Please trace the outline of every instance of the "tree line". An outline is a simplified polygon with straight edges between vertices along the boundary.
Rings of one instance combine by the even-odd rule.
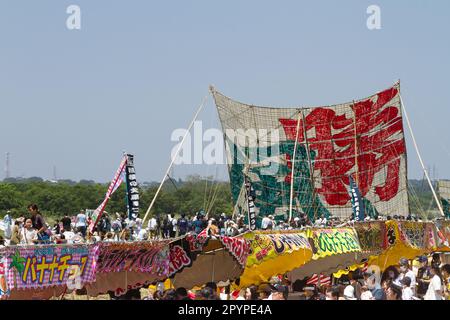
[[[104,198],[109,184],[96,183],[92,181],[68,182],[63,181],[53,182],[44,181],[39,179],[7,181],[0,182],[0,213],[2,218],[8,209],[14,217],[28,213],[26,209],[29,204],[36,203],[44,215],[48,217],[58,218],[67,215],[75,215],[82,209],[96,209]],[[151,214],[159,213],[182,214],[192,215],[201,210],[209,210],[212,215],[217,215],[223,212],[230,213],[233,209],[229,182],[218,182],[208,178],[202,178],[198,176],[191,176],[185,180],[171,181],[166,181],[153,207]],[[105,210],[111,213],[126,211],[126,189],[123,183],[111,197]],[[140,187],[140,214],[142,218],[157,191],[157,186]]]
[[[7,210],[11,211],[13,218],[26,213],[27,204],[36,203],[44,215],[57,219],[66,215],[75,215],[82,209],[95,209],[103,201],[108,185],[88,180],[83,180],[76,182],[69,180],[60,180],[56,183],[45,181],[37,177],[26,179],[10,179],[0,183],[0,218],[4,216]],[[211,177],[189,176],[186,180],[170,180],[166,181],[154,205],[151,214],[159,213],[182,214],[192,215],[202,209],[210,212],[212,216],[217,215],[223,212],[229,214],[233,211],[233,207],[230,186],[228,182],[214,182]],[[410,194],[409,200],[411,213],[419,213],[419,206],[425,211],[436,209],[430,190],[423,182],[416,180],[409,180],[409,189],[413,191],[414,197]],[[106,211],[112,213],[126,211],[126,192],[124,183],[113,195],[107,205]],[[156,192],[158,185],[154,184],[143,184],[140,189],[140,200],[141,216],[142,218]]]

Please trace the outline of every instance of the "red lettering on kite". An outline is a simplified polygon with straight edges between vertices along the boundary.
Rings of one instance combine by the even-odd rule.
[[[402,119],[399,106],[393,103],[389,105],[391,101],[399,93],[396,87],[384,91],[372,98],[357,102],[352,107],[354,115],[336,114],[336,109],[321,107],[312,109],[305,117],[305,128],[308,133],[308,139],[309,149],[316,153],[314,161],[314,171],[320,174],[320,187],[315,190],[323,196],[329,205],[345,205],[349,200],[348,190],[349,180],[349,175],[356,171],[355,144],[357,158],[358,186],[363,197],[372,187],[381,201],[387,201],[395,197],[399,190],[401,157],[406,151],[403,135]],[[298,119],[279,119],[284,129],[287,139],[295,140]],[[383,170],[386,177],[384,185],[373,186],[375,174]],[[304,120],[300,119],[298,138],[299,143],[305,143],[303,125]],[[286,154],[288,168],[292,167],[290,155]],[[290,184],[290,173],[284,181]]]

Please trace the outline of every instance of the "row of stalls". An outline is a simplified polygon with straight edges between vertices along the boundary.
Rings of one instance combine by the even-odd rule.
[[[139,288],[169,279],[173,287],[193,288],[209,282],[232,281],[240,287],[264,283],[273,276],[286,275],[291,282],[318,274],[333,274],[338,277],[364,265],[375,265],[382,270],[397,263],[402,256],[410,259],[433,252],[450,252],[450,221],[422,222],[396,221],[359,222],[343,228],[313,228],[301,230],[277,231],[254,231],[235,237],[221,237],[213,238],[190,234],[176,239],[139,242],[104,242],[95,244],[20,246],[7,247],[0,250],[0,295],[2,299],[50,299],[82,288],[91,298],[112,291],[117,297],[134,288]]]

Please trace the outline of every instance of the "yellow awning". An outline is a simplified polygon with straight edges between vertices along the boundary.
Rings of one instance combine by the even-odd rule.
[[[254,232],[245,234],[244,237],[251,241],[251,252],[247,260],[247,264],[241,277],[239,287],[245,287],[251,285],[256,285],[268,281],[273,275],[283,274],[291,270],[302,266],[312,258],[313,253],[307,237],[306,232],[284,232],[274,233]]]

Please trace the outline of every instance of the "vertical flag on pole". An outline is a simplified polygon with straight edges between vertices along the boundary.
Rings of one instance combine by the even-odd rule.
[[[359,191],[358,187],[355,182],[351,176],[349,176],[350,186],[350,193],[353,212],[354,219],[357,221],[363,221],[365,217],[364,206],[363,200]]]
[[[248,203],[248,225],[250,230],[255,230],[256,228],[256,217],[254,199],[255,201],[255,192],[250,182],[246,176],[245,179],[245,185]]]
[[[124,177],[123,176],[127,162],[127,158],[128,157],[124,156],[118,169],[117,170],[115,175],[109,186],[108,190],[103,201],[95,211],[92,215],[91,219],[91,223],[89,226],[89,231],[92,233],[95,227],[99,221],[111,196],[118,188],[122,182]]]
[[[128,219],[134,220],[138,217],[139,211],[139,193],[138,184],[136,178],[136,174],[134,164],[134,155],[126,154],[127,161],[125,177],[126,177],[127,202]]]

